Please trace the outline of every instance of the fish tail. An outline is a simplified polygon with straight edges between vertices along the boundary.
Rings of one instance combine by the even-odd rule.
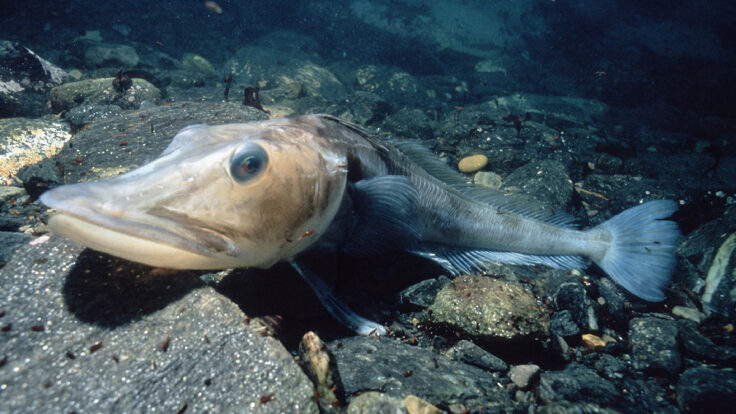
[[[609,232],[612,237],[610,246],[602,257],[594,260],[611,278],[631,293],[647,301],[657,302],[665,299],[664,290],[669,284],[676,265],[674,252],[680,242],[681,234],[676,223],[670,220],[664,220],[672,215],[677,209],[677,204],[671,200],[658,200],[645,203],[624,211],[591,230]]]

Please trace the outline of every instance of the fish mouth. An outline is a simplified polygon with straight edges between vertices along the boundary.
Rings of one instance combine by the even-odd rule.
[[[50,217],[48,225],[53,232],[96,250],[148,265],[176,269],[218,269],[241,266],[247,261],[247,254],[228,238],[198,223],[195,227],[182,220],[177,220],[152,214],[111,208],[112,202],[106,202],[107,198],[103,196],[97,183],[80,183],[56,188],[43,194],[40,199],[45,205],[57,211]]]

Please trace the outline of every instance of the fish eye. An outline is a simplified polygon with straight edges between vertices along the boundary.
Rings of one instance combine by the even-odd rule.
[[[256,177],[266,166],[268,162],[268,155],[259,145],[251,144],[235,153],[230,162],[230,173],[232,178],[237,182],[242,184]]]

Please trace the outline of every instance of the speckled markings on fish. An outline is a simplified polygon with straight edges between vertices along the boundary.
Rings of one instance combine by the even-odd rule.
[[[214,269],[234,267],[268,267],[285,260],[307,281],[328,310],[342,323],[361,334],[386,333],[385,327],[360,317],[339,301],[322,280],[299,261],[299,254],[309,250],[345,253],[351,255],[377,255],[394,250],[403,250],[437,262],[453,275],[485,269],[490,263],[542,264],[558,268],[580,268],[589,257],[626,290],[647,301],[661,301],[675,266],[674,252],[681,234],[675,222],[666,219],[678,208],[675,202],[667,200],[650,201],[627,210],[597,226],[584,230],[575,229],[569,216],[522,199],[468,184],[466,179],[417,143],[377,138],[361,127],[328,115],[312,115],[239,124],[193,125],[182,129],[157,159],[123,175],[99,181],[61,186],[42,194],[41,201],[56,211],[48,223],[53,231],[91,248],[148,265],[179,269]]]

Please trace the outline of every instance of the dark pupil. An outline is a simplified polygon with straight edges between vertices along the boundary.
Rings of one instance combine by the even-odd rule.
[[[263,149],[256,145],[253,145],[246,148],[232,158],[230,166],[230,173],[233,179],[239,183],[244,183],[255,177],[264,169],[268,162],[268,155]]]
[[[260,166],[260,162],[257,158],[253,156],[249,156],[243,160],[240,167],[239,174],[242,178],[249,174],[254,173],[258,170]]]

